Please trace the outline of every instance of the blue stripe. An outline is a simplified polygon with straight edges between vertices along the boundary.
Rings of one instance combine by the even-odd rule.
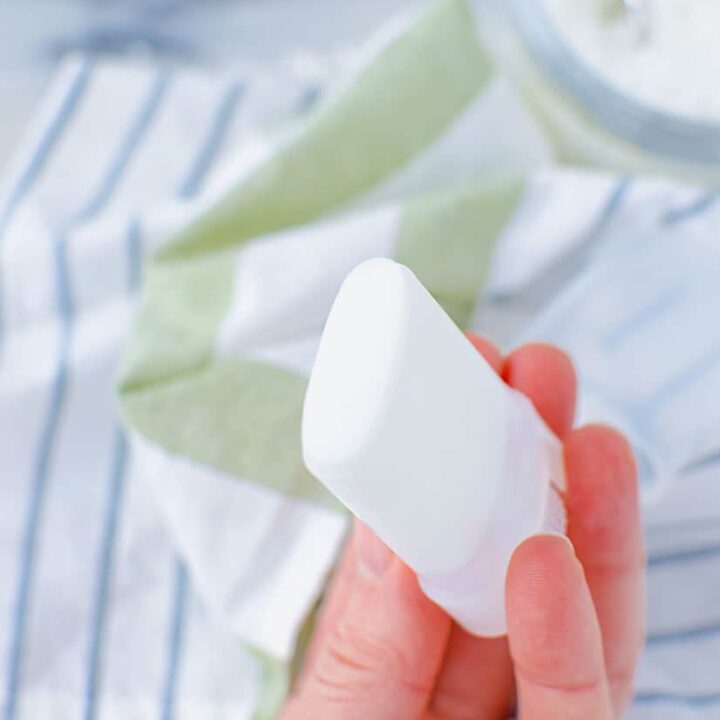
[[[646,534],[656,537],[661,534],[666,534],[670,532],[685,531],[689,529],[695,530],[706,529],[716,529],[720,528],[717,517],[703,517],[679,519],[650,524],[645,530]]]
[[[136,217],[131,220],[128,230],[127,241],[127,267],[128,287],[130,294],[134,293],[141,287],[142,271],[142,264],[143,248],[140,220]]]
[[[180,199],[189,199],[198,192],[210,168],[214,162],[221,146],[230,123],[234,116],[239,103],[245,93],[245,83],[239,82],[231,85],[226,92],[206,140],[197,156],[193,165],[178,190],[177,194]]]
[[[96,716],[98,692],[100,682],[102,650],[112,574],[114,553],[127,468],[127,439],[122,428],[118,426],[115,430],[115,451],[113,455],[110,478],[110,487],[101,543],[94,603],[92,616],[85,683],[85,703],[83,714],[84,720],[90,720]],[[139,222],[136,217],[130,223],[127,234],[128,264],[128,292],[133,293],[139,288],[142,245]]]
[[[531,305],[537,310],[537,306],[550,302],[553,308],[552,300],[559,286],[565,286],[587,267],[598,247],[604,239],[607,226],[614,221],[633,185],[633,177],[625,176],[617,181],[609,191],[603,204],[578,243],[537,277],[533,278],[518,289],[496,291],[488,298],[494,303],[503,303],[507,302],[527,307]]]
[[[110,481],[110,488],[105,517],[97,575],[96,592],[94,603],[87,663],[86,686],[83,717],[88,720],[96,716],[103,636],[106,619],[114,551],[118,529],[120,510],[124,489],[127,466],[127,440],[122,428],[118,427],[116,431],[115,444]],[[130,223],[127,235],[128,263],[128,290],[131,294],[139,287],[141,243],[139,223],[136,217]]]
[[[184,567],[181,562],[177,560],[175,568],[175,579],[173,597],[173,612],[171,620],[169,650],[169,662],[166,673],[161,701],[160,716],[161,720],[171,720],[174,716],[181,655],[185,632],[185,620],[187,600],[187,575]]]
[[[668,311],[682,299],[686,292],[684,287],[670,287],[661,293],[645,306],[629,317],[625,318],[607,333],[603,341],[606,349],[613,350],[627,340],[631,339],[642,327],[653,322],[657,317]]]
[[[665,225],[673,225],[698,217],[710,209],[714,206],[718,197],[716,193],[708,193],[686,206],[679,208],[670,210],[663,216],[662,221]]]
[[[297,105],[297,114],[302,115],[307,114],[317,106],[322,96],[322,86],[318,83],[309,83],[303,90]]]
[[[112,166],[94,195],[74,220],[75,225],[85,222],[98,214],[106,205],[133,156],[134,151],[139,144],[157,110],[169,84],[170,76],[168,72],[162,71],[152,85],[147,99],[124,139],[120,149]]]
[[[614,217],[624,201],[632,185],[633,181],[632,177],[622,177],[618,182],[611,194],[606,204],[595,223],[593,232],[603,229]]]
[[[6,682],[4,716],[8,720],[15,718],[22,661],[28,603],[36,551],[36,533],[39,523],[47,473],[52,447],[52,440],[56,421],[59,417],[65,396],[70,335],[66,328],[69,326],[72,309],[68,279],[67,259],[60,243],[55,245],[55,258],[57,277],[57,303],[63,328],[60,344],[60,356],[52,386],[49,408],[40,436],[39,449],[36,456],[30,499],[21,546],[20,570],[11,626]]]
[[[90,720],[96,716],[98,692],[100,680],[102,648],[107,612],[115,544],[118,530],[120,511],[124,489],[128,450],[126,437],[122,427],[117,427],[110,482],[110,488],[104,523],[99,562],[87,660],[83,716],[84,720]],[[127,235],[128,263],[128,289],[131,294],[139,287],[141,242],[139,223],[136,217],[130,223]]]
[[[705,470],[719,463],[720,463],[720,450],[717,450],[693,460],[684,465],[681,470],[681,474],[693,473]]]
[[[658,631],[648,634],[646,642],[649,645],[679,642],[701,639],[714,636],[720,633],[720,622],[716,622],[701,626],[676,630]]]
[[[84,720],[91,720],[96,715],[101,666],[102,644],[106,619],[110,584],[112,573],[112,564],[127,465],[127,440],[121,427],[116,428],[115,452],[113,460],[110,482],[110,490],[103,531],[89,646],[87,664],[85,699],[83,714]],[[127,234],[128,292],[132,295],[138,288],[140,283],[142,244],[138,218],[133,218],[129,225]],[[154,98],[150,114],[154,115],[158,109],[169,80],[168,76],[164,75],[157,81],[162,84],[162,89]]]
[[[648,416],[652,416],[661,407],[674,396],[688,387],[696,383],[708,372],[714,369],[720,362],[720,348],[714,348],[691,367],[677,375],[666,383],[645,406],[642,410]]]
[[[100,555],[99,574],[93,614],[91,622],[91,631],[88,658],[88,669],[83,717],[87,720],[95,717],[97,704],[102,632],[107,612],[107,604],[112,568],[113,551],[118,523],[119,511],[124,485],[123,481],[127,462],[126,437],[119,428],[116,432],[109,500],[107,506]]]
[[[39,175],[79,104],[79,102],[87,87],[93,71],[93,64],[86,59],[82,63],[65,96],[56,113],[50,121],[32,155],[14,187],[9,190],[6,201],[0,211],[0,237],[4,233],[13,212],[30,190]]]
[[[29,192],[47,162],[79,104],[89,83],[94,67],[86,58],[80,67],[56,113],[50,121],[33,154],[14,187],[9,190],[6,201],[0,211],[0,243],[3,239],[5,232],[15,210]],[[0,263],[0,344],[4,335],[4,268]]]
[[[670,553],[659,555],[654,555],[648,559],[648,567],[651,568],[701,559],[715,558],[720,556],[720,544],[700,548],[681,550]]]
[[[186,621],[187,585],[186,573],[182,565],[177,561],[176,574],[176,588],[174,593],[167,670],[162,695],[160,713],[161,720],[171,720],[174,714],[176,702],[177,686]],[[200,152],[194,168],[178,189],[178,197],[186,199],[199,191],[207,173],[215,160],[238,104],[244,95],[244,85],[238,84],[230,87],[206,143]]]
[[[127,442],[122,429],[118,427],[115,453],[110,480],[110,490],[101,549],[87,669],[84,716],[85,720],[90,720],[96,713],[103,639],[112,570],[112,559],[115,545],[127,463]],[[187,198],[197,192],[216,156],[242,94],[243,84],[232,84],[224,94],[207,135],[180,184],[177,194],[180,198]],[[139,217],[133,217],[130,222],[127,235],[127,260],[128,290],[131,295],[140,288],[143,250],[142,232]],[[182,633],[184,607],[177,607],[172,611],[178,625],[177,634]],[[170,667],[177,666],[180,660],[172,654],[179,651],[180,642],[174,641],[170,649]],[[164,696],[171,698],[168,704],[174,703],[175,683],[173,679],[171,687],[164,688]],[[174,600],[184,606],[184,598]]]
[[[168,83],[168,74],[163,72],[153,85],[148,97],[122,143],[101,186],[85,207],[59,236],[54,247],[56,271],[57,299],[61,330],[58,364],[52,386],[50,403],[41,434],[30,490],[30,498],[21,547],[20,568],[11,631],[5,698],[5,719],[11,720],[15,717],[22,669],[24,641],[42,508],[48,480],[49,469],[66,394],[70,347],[73,334],[74,310],[68,261],[68,233],[76,223],[87,221],[102,209],[109,200],[133,153],[150,122]]]
[[[635,695],[634,702],[646,704],[657,703],[678,704],[690,706],[696,706],[700,707],[720,703],[720,692],[716,692],[700,695],[693,695],[665,692],[648,692]]]

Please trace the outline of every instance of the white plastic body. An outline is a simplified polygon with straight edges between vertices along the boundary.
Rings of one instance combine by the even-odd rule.
[[[329,315],[307,391],[303,415],[303,455],[308,469],[417,573],[424,592],[474,635],[493,636],[505,634],[504,580],[512,551],[528,536],[543,532],[564,532],[565,514],[560,492],[565,488],[561,446],[524,395],[506,386],[409,269],[388,259],[366,260],[347,276]]]

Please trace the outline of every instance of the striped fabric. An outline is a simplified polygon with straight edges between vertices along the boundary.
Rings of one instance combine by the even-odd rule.
[[[288,687],[293,657],[345,535],[346,516],[301,466],[298,423],[305,383],[328,308],[345,273],[366,257],[391,256],[411,266],[460,325],[484,328],[505,343],[529,336],[559,341],[573,352],[584,380],[580,415],[622,424],[636,444],[643,471],[649,563],[649,635],[631,718],[713,718],[719,712],[720,594],[720,448],[715,407],[701,397],[720,377],[714,332],[699,332],[691,319],[720,300],[711,283],[697,283],[699,264],[713,271],[718,205],[708,192],[660,181],[549,167],[550,149],[511,87],[491,67],[462,2],[444,0],[419,17],[404,17],[353,57],[330,89],[289,66],[270,75],[224,78],[144,65],[122,66],[81,59],[64,64],[17,156],[0,198],[0,453],[2,505],[0,520],[0,688],[3,718],[271,718]],[[653,367],[656,387],[673,396],[671,421],[660,424],[611,401],[634,376],[641,387]],[[592,314],[610,281],[625,304]],[[684,353],[656,352],[684,332]],[[631,341],[639,331],[651,339],[639,346]]]
[[[637,180],[628,185],[602,237],[603,248],[527,329],[525,335],[562,344],[574,357],[581,381],[580,422],[599,420],[619,425],[634,442],[640,473],[646,540],[648,547],[648,638],[638,675],[638,688],[631,718],[716,717],[720,700],[717,669],[720,659],[720,487],[720,413],[714,400],[720,390],[720,333],[708,320],[720,309],[717,281],[720,265],[716,234],[717,208],[706,193],[665,183]]]
[[[248,117],[267,112],[266,89],[249,79],[231,80],[140,66],[123,67],[82,60],[67,62],[53,85],[6,184],[2,209],[2,364],[0,406],[3,505],[0,554],[0,669],[3,718],[42,717],[244,717],[261,716],[260,681],[274,677],[275,668],[226,636],[189,589],[186,572],[134,460],[116,411],[114,396],[119,358],[140,286],[142,256],[146,253],[143,219],[149,209],[172,202],[185,205],[201,191],[212,171],[240,140]],[[294,117],[316,80],[286,73],[276,79],[283,91],[270,112],[269,121],[283,123]]]

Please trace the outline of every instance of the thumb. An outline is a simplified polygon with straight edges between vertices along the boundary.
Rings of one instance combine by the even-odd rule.
[[[282,720],[361,720],[416,720],[427,707],[441,663],[451,624],[449,618],[421,592],[415,576],[366,526],[356,522],[353,545],[355,572],[345,610],[327,634],[315,661],[282,715]]]

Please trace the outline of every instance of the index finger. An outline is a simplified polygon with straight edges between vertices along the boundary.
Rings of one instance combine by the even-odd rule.
[[[576,377],[572,362],[566,353],[551,345],[540,343],[532,343],[521,346],[510,354],[503,364],[501,375],[507,383],[527,395],[541,416],[553,432],[561,438],[571,430],[575,412],[576,390]]]
[[[630,446],[620,434],[610,428],[596,425],[574,430],[566,439],[565,456],[568,484],[566,499],[568,514],[568,534],[576,547],[596,609],[603,637],[605,659],[612,697],[618,712],[623,710],[631,698],[634,668],[643,643],[644,629],[644,554],[635,467]]]
[[[506,596],[509,641],[515,669],[522,720],[568,720],[579,718],[590,720],[611,720],[613,713],[604,665],[601,634],[591,597],[580,565],[569,542],[564,537],[533,536],[518,547],[512,557],[507,577]]]
[[[438,679],[431,709],[435,716],[446,718],[507,717],[514,703],[514,681],[511,662],[506,638],[476,638],[454,624],[449,641],[443,669]],[[483,337],[468,333],[469,340],[493,369],[504,377],[505,381],[527,394],[547,424],[558,434],[563,434],[570,429],[574,412],[575,394],[575,377],[571,362],[566,355],[552,346],[536,344],[520,347],[505,360],[494,345]]]

